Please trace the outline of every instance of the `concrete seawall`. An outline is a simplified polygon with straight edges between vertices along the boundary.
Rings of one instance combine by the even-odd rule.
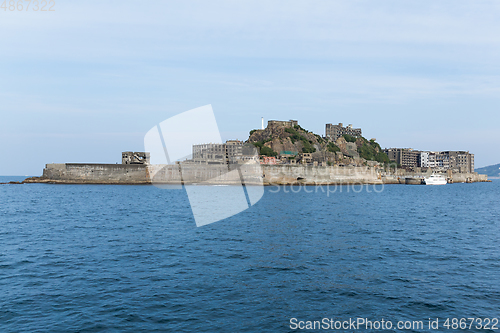
[[[264,183],[271,185],[273,184],[284,185],[297,183],[307,185],[332,184],[383,184],[382,175],[375,168],[363,167],[313,166],[294,165],[267,165],[263,167]]]
[[[242,184],[284,185],[293,184],[315,185],[326,184],[419,184],[421,179],[429,173],[416,173],[403,170],[389,171],[372,167],[307,166],[303,165],[245,165],[241,166],[231,165],[194,165],[190,164],[172,165],[99,164],[89,164],[68,163],[64,164],[47,164],[41,177],[26,178],[25,183],[94,184],[150,184],[154,183],[165,184]],[[450,182],[481,182],[488,181],[486,175],[480,175],[476,173],[454,173],[448,172],[447,176]]]
[[[150,184],[147,171],[147,167],[144,165],[122,164],[91,164],[67,163],[65,164],[47,164],[43,171],[43,175],[39,178],[35,177],[29,178],[24,182],[28,183],[53,183],[76,184]]]

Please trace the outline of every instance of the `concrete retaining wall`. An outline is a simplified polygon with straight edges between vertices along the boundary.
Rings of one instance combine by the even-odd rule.
[[[388,172],[372,167],[356,167],[285,165],[246,165],[242,166],[230,165],[195,165],[191,164],[171,165],[153,165],[149,166],[124,164],[47,164],[42,177],[33,177],[24,182],[78,183],[99,184],[149,184],[153,183],[164,184],[242,184],[261,184],[268,185],[305,184],[309,185],[332,184],[418,184],[420,179],[429,174],[407,172],[403,170]],[[448,172],[447,177],[454,182],[476,182],[487,181],[486,175]]]
[[[233,165],[202,165],[183,164],[179,165],[152,165],[148,167],[148,172],[153,183],[164,184],[177,184],[182,182],[186,184],[221,184],[228,185],[235,184],[239,185],[243,182],[249,184],[262,184],[262,170],[259,165],[245,165],[241,166]]]
[[[349,167],[327,166],[323,167],[319,166],[287,165],[263,165],[264,184],[290,184],[297,183],[313,185],[324,184],[382,184],[381,174],[375,168],[365,167]]]
[[[67,183],[82,183],[105,184],[150,184],[149,180],[147,176],[146,166],[142,165],[124,164],[86,164],[69,163],[65,164],[47,164],[43,171],[43,175],[40,179],[44,182]]]

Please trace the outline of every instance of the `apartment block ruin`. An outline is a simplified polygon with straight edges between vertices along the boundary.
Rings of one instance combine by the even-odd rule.
[[[390,160],[403,167],[417,167],[420,155],[420,151],[416,151],[410,148],[390,148],[382,150],[387,154]]]
[[[187,163],[206,164],[233,164],[254,163],[258,163],[258,156],[254,146],[245,145],[243,141],[235,140],[228,140],[224,143],[210,143],[193,145],[192,150],[192,159],[187,161]]]
[[[325,136],[330,139],[330,140],[335,141],[340,137],[346,134],[349,135],[356,137],[360,137],[362,136],[362,132],[361,128],[353,128],[351,123],[347,126],[345,127],[344,128],[342,123],[337,124],[339,125],[326,124],[325,132]]]
[[[466,151],[419,151],[408,148],[389,148],[383,150],[388,156],[390,160],[404,167],[415,168],[413,167],[429,168],[437,170],[445,170],[452,169],[459,172],[468,173],[474,172],[474,155]]]

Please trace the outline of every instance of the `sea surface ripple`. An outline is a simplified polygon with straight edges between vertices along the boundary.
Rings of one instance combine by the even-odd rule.
[[[185,190],[164,190],[151,186],[63,185],[34,184],[18,185],[0,185],[0,332],[9,332],[290,332],[290,318],[305,320],[364,318],[374,320],[422,320],[427,323],[428,318],[500,318],[500,180],[492,183],[460,184],[441,186],[386,185],[379,194],[368,187],[357,193],[344,186],[332,194],[313,187],[295,193],[286,188],[266,187],[264,198],[247,210],[223,221],[196,228]]]

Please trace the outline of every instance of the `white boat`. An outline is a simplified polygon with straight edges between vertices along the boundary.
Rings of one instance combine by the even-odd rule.
[[[445,177],[441,175],[433,174],[431,176],[423,178],[426,185],[446,185],[447,183],[447,181]]]

